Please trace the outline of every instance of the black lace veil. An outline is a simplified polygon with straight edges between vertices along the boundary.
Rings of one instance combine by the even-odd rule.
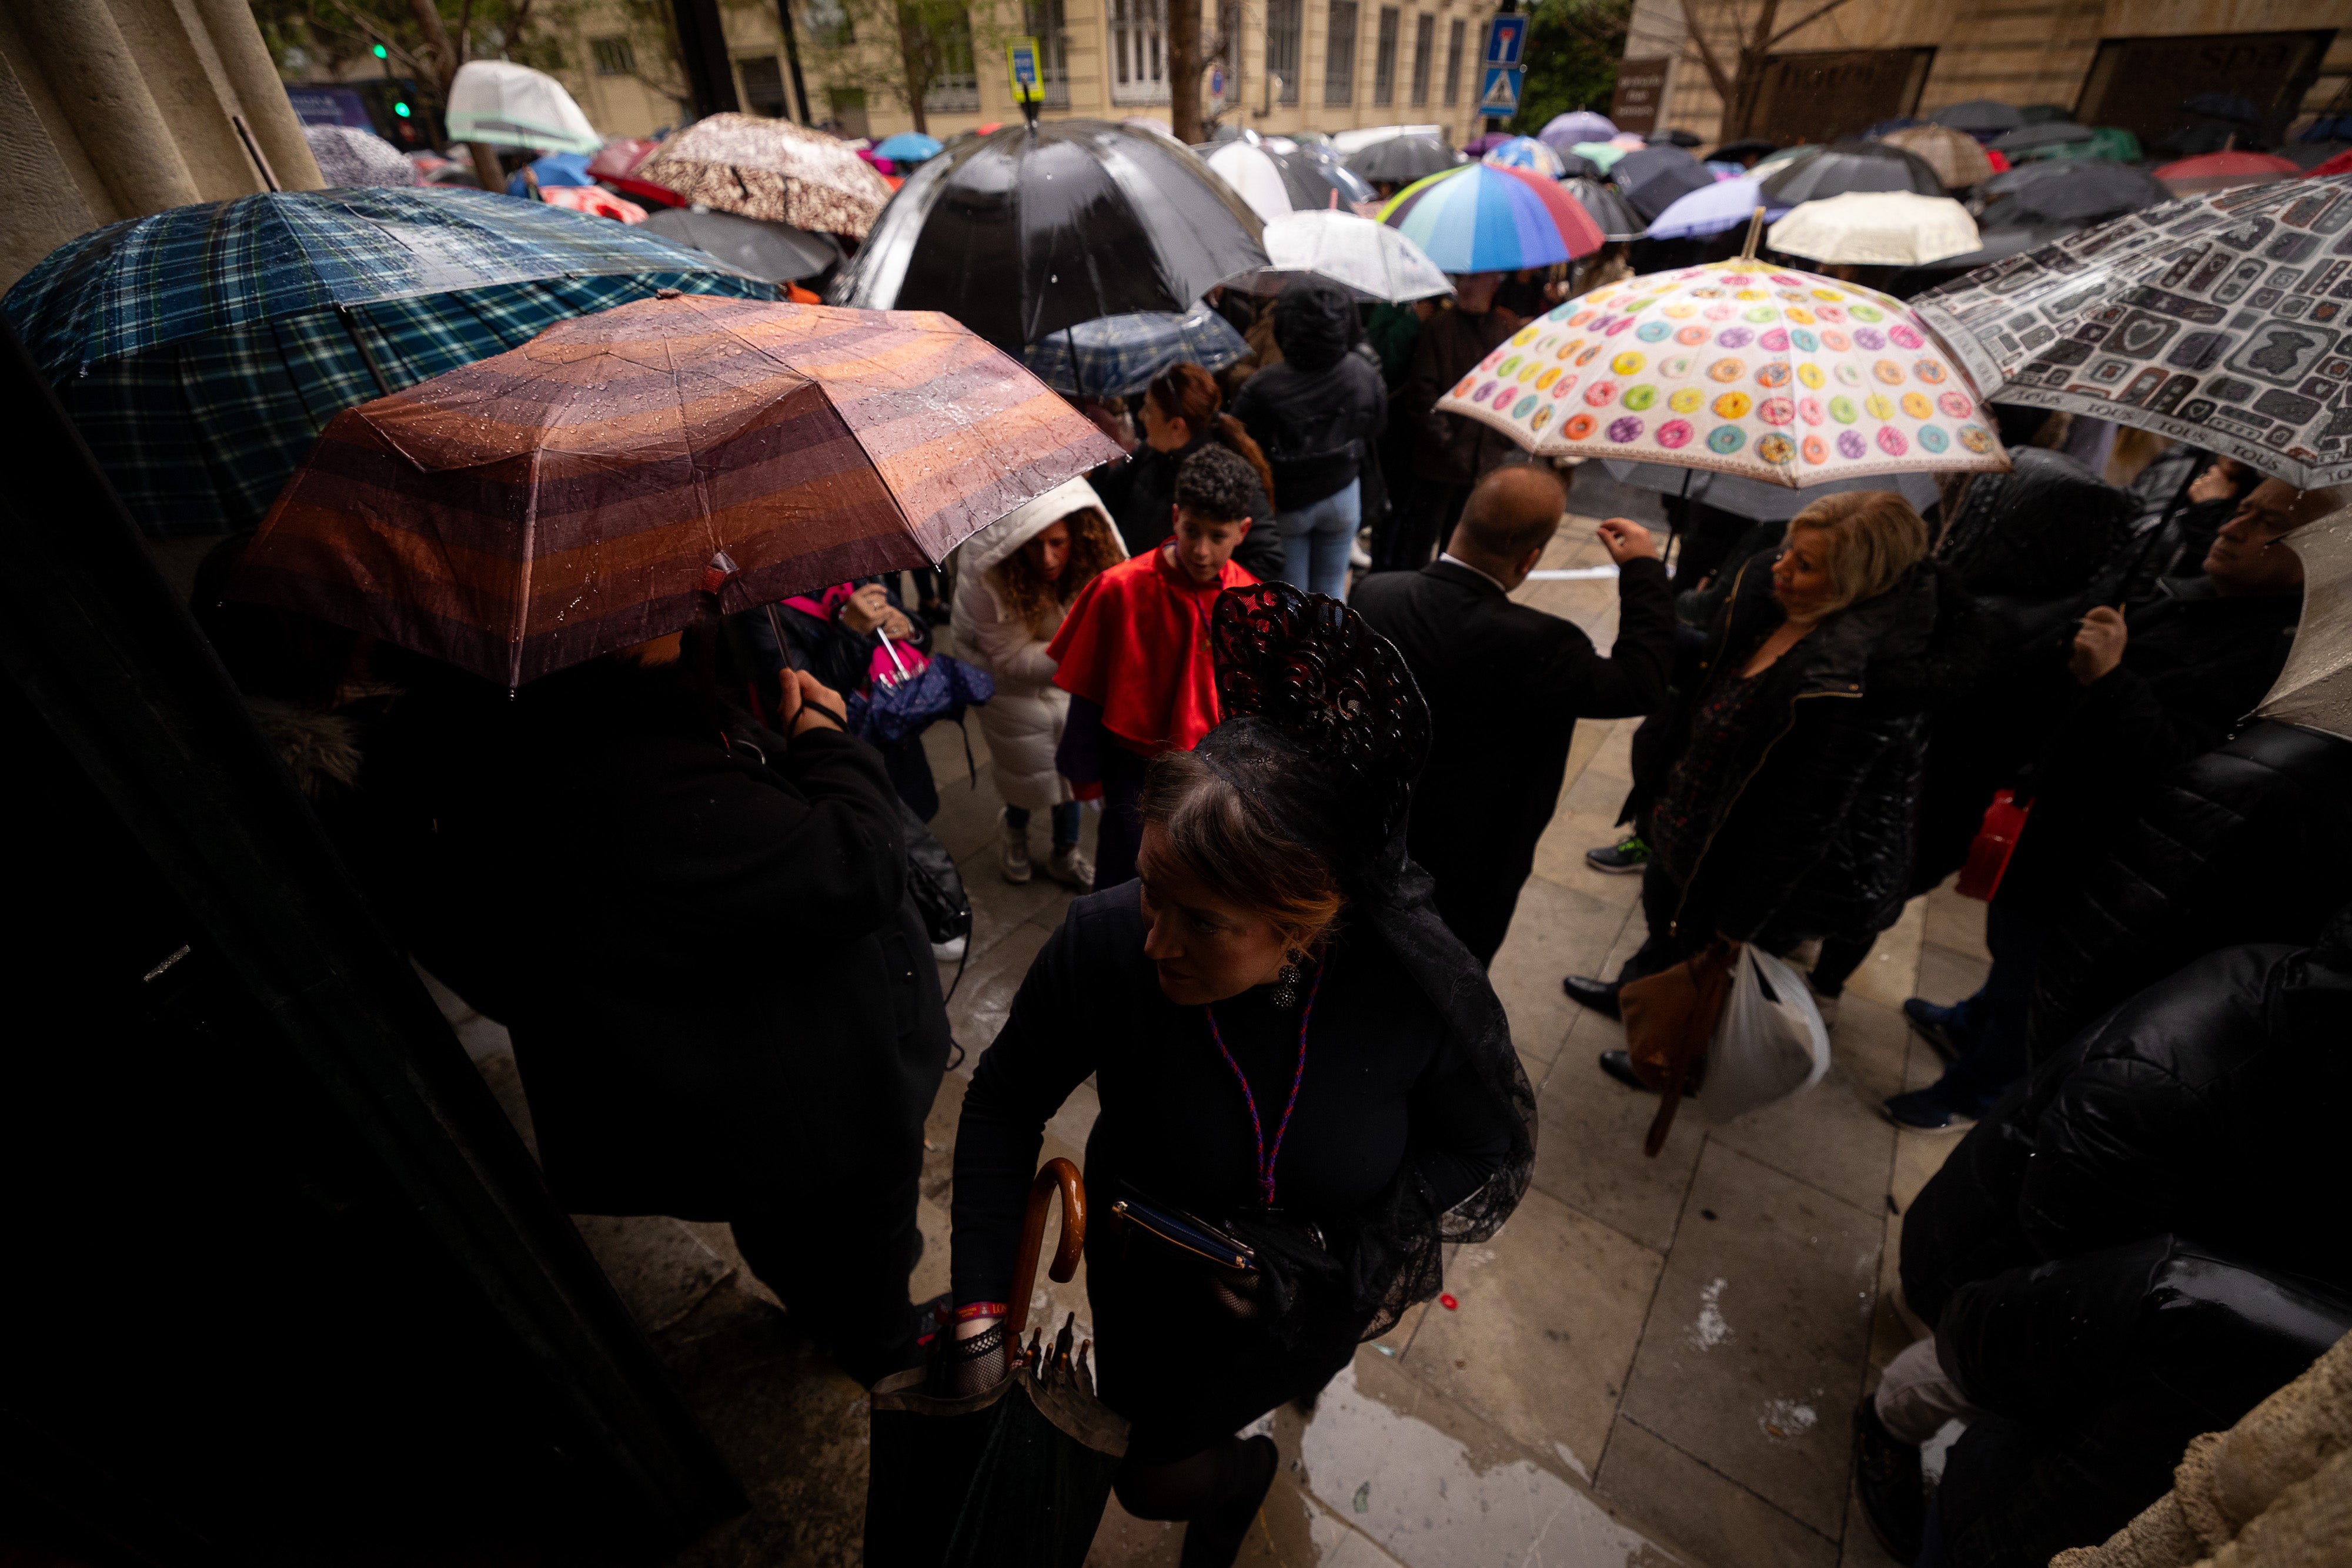
[[[1202,760],[1286,837],[1315,852],[1338,872],[1348,902],[1343,921],[1375,936],[1445,1020],[1444,1049],[1475,1074],[1513,1131],[1507,1160],[1476,1193],[1442,1212],[1411,1161],[1332,1249],[1349,1270],[1353,1311],[1372,1313],[1363,1338],[1374,1338],[1441,1288],[1443,1245],[1489,1239],[1517,1206],[1530,1178],[1535,1145],[1535,1097],[1511,1040],[1504,1010],[1481,966],[1436,915],[1433,878],[1406,856],[1405,830],[1412,785],[1430,752],[1429,707],[1398,651],[1339,601],[1273,583],[1226,591],[1216,601],[1211,630],[1223,722],[1198,745]]]

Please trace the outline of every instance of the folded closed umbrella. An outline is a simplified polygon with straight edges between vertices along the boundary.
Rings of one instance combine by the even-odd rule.
[[[1950,127],[1925,124],[1890,132],[1884,140],[1889,144],[1919,157],[1930,166],[1947,190],[1972,187],[1993,176],[1994,171],[1981,145],[1973,137]]]
[[[1549,145],[1534,138],[1518,135],[1501,141],[1482,154],[1481,161],[1497,167],[1517,168],[1554,179],[1561,178],[1564,169],[1559,154]]]
[[[1344,210],[1316,210],[1291,213],[1266,224],[1262,238],[1270,266],[1233,278],[1231,286],[1259,296],[1276,296],[1290,281],[1312,277],[1335,284],[1361,302],[1399,303],[1451,294],[1454,286],[1420,246],[1398,229]]]
[[[773,288],[705,255],[618,224],[462,186],[268,193],[177,208],[93,231],[54,251],[10,288],[0,305],[144,529],[157,537],[221,533],[255,526],[330,421],[341,411],[524,342],[556,322],[669,290],[769,298]]]
[[[2347,362],[2336,352],[2341,329],[2315,319],[2315,298],[2284,283],[2282,256],[2317,257],[2338,240],[2352,205],[2352,176],[2210,193],[2119,217],[1918,297],[1912,305],[1988,392],[2004,402],[2075,413],[2143,429],[2240,460],[2256,471],[2306,488],[2352,480],[2352,423],[2344,413]]]
[[[1748,224],[1758,207],[1766,207],[1768,219],[1789,210],[1786,204],[1769,202],[1761,195],[1758,181],[1744,176],[1715,182],[1678,198],[1649,223],[1647,237],[1659,240],[1706,237]]]
[[[1901,301],[1867,288],[1749,258],[1645,276],[1595,290],[1531,321],[1459,381],[1435,405],[1496,428],[1536,455],[1601,457],[1724,472],[1791,488],[1879,474],[2005,470],[2010,463],[1970,382]]]
[[[1179,362],[1192,362],[1213,372],[1247,355],[1250,345],[1220,313],[1202,304],[1189,311],[1133,313],[1076,324],[1027,347],[1023,359],[1032,372],[1057,392],[1072,397],[1131,396],[1141,393],[1159,374]]]
[[[1679,198],[1715,183],[1712,175],[1685,151],[1675,146],[1659,145],[1630,152],[1610,170],[1610,178],[1635,210],[1653,222]]]
[[[985,341],[937,314],[881,312],[680,296],[644,300],[556,326],[525,345],[338,415],[263,522],[230,584],[230,595],[313,614],[512,687],[622,646],[850,578],[937,564],[963,538],[1069,478],[1119,455],[1087,419]]]
[[[445,125],[452,140],[550,152],[575,152],[593,156],[603,150],[604,141],[565,88],[552,77],[527,67],[500,60],[475,59],[461,65],[450,85],[445,112]]]
[[[1295,210],[1287,183],[1275,157],[1262,146],[1255,133],[1244,131],[1240,138],[1217,145],[1206,156],[1205,162],[1263,220],[1269,221]]]
[[[1933,112],[1928,118],[1932,122],[1976,134],[1989,136],[2012,130],[2028,123],[2025,115],[2016,107],[2001,101],[1986,99],[1974,99],[1951,105]]]
[[[1797,205],[1771,227],[1767,239],[1771,249],[1829,265],[1924,266],[1978,249],[1981,243],[1977,225],[1959,204],[1949,197],[1895,192],[1853,192]]]
[[[2303,172],[2288,159],[2260,152],[2224,151],[2188,158],[2158,167],[2152,173],[2177,196],[2197,195],[2291,179]]]
[[[2295,636],[2280,675],[2255,711],[2255,716],[2301,726],[2352,741],[2352,511],[2338,511],[2293,530],[2282,542],[2302,560],[2305,578],[2303,609]]]
[[[1556,181],[1517,170],[1476,163],[1465,165],[1408,186],[1382,210],[1380,219],[1411,237],[1440,268],[1452,275],[1513,270],[1548,266],[1592,253],[1605,242],[1590,215],[1566,194]]]
[[[2032,154],[2046,149],[2071,142],[2089,142],[2095,140],[2091,128],[2070,122],[2045,122],[2024,126],[2002,133],[1990,143],[1992,149],[2001,152],[2014,162],[2022,154]]]
[[[1604,115],[1586,109],[1556,115],[1538,132],[1538,139],[1561,152],[1570,152],[1577,142],[1608,141],[1618,133],[1616,125]]]
[[[785,120],[719,112],[698,120],[672,135],[632,172],[631,178],[677,193],[688,202],[806,229],[864,238],[893,193],[881,175],[842,140]]]
[[[1562,182],[1562,189],[1590,214],[1608,243],[1622,243],[1643,237],[1647,232],[1647,222],[1626,203],[1622,195],[1612,186],[1595,178],[1572,177]]]
[[[2025,225],[2061,223],[2089,224],[2174,200],[2168,188],[2145,170],[2101,160],[2069,160],[2032,163],[1994,176],[1979,187],[1979,197],[1989,199],[1979,217],[1980,226],[1990,228]]]
[[[1345,158],[1346,167],[1363,180],[1377,184],[1404,185],[1458,165],[1459,162],[1453,151],[1433,138],[1416,135],[1396,135],[1381,140]]]
[[[1928,162],[1897,146],[1881,141],[1857,140],[1834,142],[1813,155],[1778,171],[1763,181],[1766,194],[1791,205],[1851,192],[1906,190],[1935,197],[1948,193]]]
[[[1009,126],[957,146],[918,167],[834,287],[836,302],[870,308],[940,309],[1011,353],[1079,322],[1139,312],[1185,312],[1222,280],[1267,264],[1258,239],[1264,222],[1188,148],[1155,133],[1089,119]]]
[[[793,226],[704,208],[659,210],[643,219],[646,231],[710,255],[750,276],[777,284],[816,277],[842,259],[840,246],[830,235],[797,229]]]
[[[340,125],[305,125],[302,132],[328,187],[354,188],[372,186],[413,187],[425,183],[416,164],[390,142],[371,131]]]

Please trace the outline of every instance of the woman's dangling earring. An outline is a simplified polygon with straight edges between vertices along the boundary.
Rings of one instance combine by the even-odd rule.
[[[1305,956],[1299,949],[1292,948],[1286,951],[1285,964],[1278,972],[1272,998],[1274,1005],[1281,1009],[1286,1010],[1296,1007],[1299,1000],[1299,983],[1302,977],[1300,966]]]

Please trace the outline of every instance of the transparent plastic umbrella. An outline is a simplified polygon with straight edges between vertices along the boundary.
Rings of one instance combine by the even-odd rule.
[[[1288,214],[1267,224],[1263,239],[1271,266],[1234,278],[1231,286],[1257,295],[1275,296],[1290,281],[1311,277],[1335,284],[1363,302],[1399,303],[1453,293],[1449,278],[1409,236],[1391,226],[1345,211],[1309,211]]]

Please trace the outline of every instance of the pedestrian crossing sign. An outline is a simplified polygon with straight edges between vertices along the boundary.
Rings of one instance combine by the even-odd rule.
[[[1489,65],[1484,68],[1484,84],[1477,112],[1486,116],[1508,116],[1516,114],[1519,107],[1522,78],[1522,68]]]
[[[1009,80],[1014,103],[1024,107],[1042,102],[1044,96],[1038,63],[1040,50],[1036,38],[1024,37],[1009,39],[1006,46]]]

